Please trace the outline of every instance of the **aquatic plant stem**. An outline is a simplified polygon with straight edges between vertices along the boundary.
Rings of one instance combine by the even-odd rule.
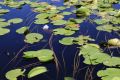
[[[54,60],[56,65],[57,75],[57,79],[55,80],[58,80],[59,75],[58,77],[59,73],[59,64],[60,64],[58,59],[57,58],[57,57],[54,51],[52,44],[53,35],[52,33],[49,39],[49,43],[50,49],[54,52],[53,56],[54,54]]]

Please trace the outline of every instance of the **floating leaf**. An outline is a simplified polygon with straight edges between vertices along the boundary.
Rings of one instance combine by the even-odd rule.
[[[102,80],[120,80],[120,69],[116,68],[107,68],[106,70],[102,70],[98,71],[97,75],[100,77],[101,77]]]
[[[40,49],[42,50],[34,51],[30,51],[24,52],[24,56],[22,57],[29,58],[35,58],[35,57],[39,59],[41,62],[45,62],[49,61],[53,59],[53,51],[52,51],[48,49]]]
[[[61,35],[64,35],[69,36],[74,34],[76,32],[74,31],[69,30],[62,28],[56,28],[58,29],[54,29],[53,32],[55,35],[59,35],[57,34]]]
[[[16,30],[16,32],[19,34],[23,34],[27,29],[28,31],[28,27],[26,26],[24,27],[22,27]]]
[[[23,20],[20,18],[15,18],[8,20],[8,24],[9,23],[17,24],[22,22]]]
[[[93,39],[88,36],[85,36],[81,35],[77,37],[66,37],[61,40],[59,40],[59,43],[66,45],[78,44],[79,45],[87,44],[88,41],[93,41],[95,39]]]
[[[6,22],[0,21],[0,29],[2,27],[6,27],[10,25],[10,23]]]
[[[11,70],[6,73],[6,75],[5,75],[8,80],[17,80],[17,77],[22,76],[25,71],[26,70],[22,71],[21,69],[13,69],[15,70]]]
[[[97,26],[97,28],[95,29],[102,31],[112,32],[113,30],[118,31],[116,30],[120,30],[119,27],[115,27],[111,25],[103,25],[101,26]]]
[[[4,14],[9,12],[9,10],[7,9],[0,9],[0,14]]]
[[[74,38],[74,40],[75,42],[73,43],[81,45],[85,44],[89,41],[94,41],[94,39],[93,39],[88,36],[79,35],[81,36]]]
[[[98,45],[94,44],[87,44],[83,46],[82,45],[79,55],[83,55],[84,59],[85,57],[84,63],[89,64],[95,65],[98,64],[103,63],[105,61],[109,58],[111,57],[107,54],[105,53],[103,53],[103,52],[99,47]]]
[[[0,28],[0,36],[3,35],[4,35],[10,32],[10,30],[5,28]]]
[[[37,21],[36,19],[34,23],[37,24],[44,24],[49,23],[49,20],[47,19],[37,19]]]
[[[58,20],[62,20],[64,17],[64,16],[60,14],[56,14],[54,15],[50,18],[50,19],[54,21]]]
[[[71,15],[73,13],[69,12],[63,12],[62,15]]]
[[[110,21],[107,21],[109,20],[104,19],[97,19],[93,21],[97,24],[104,24]]]
[[[71,77],[64,77],[64,80],[75,80]]]
[[[39,19],[44,19],[50,16],[48,15],[50,14],[44,13],[40,13],[42,14],[39,14],[35,17]]]
[[[74,37],[66,37],[61,40],[59,40],[59,43],[66,45],[72,45],[73,43]]]
[[[76,13],[77,15],[82,17],[90,15],[90,10],[88,8],[84,7],[81,7],[77,9]]]
[[[46,67],[42,66],[38,67],[36,67],[31,70],[30,71],[28,74],[28,78],[31,78],[40,74],[42,74],[46,72],[47,72],[47,71]]]
[[[120,68],[120,58],[118,57],[111,57],[109,58],[105,61],[103,63],[104,65],[109,66],[119,66]]]
[[[34,44],[32,43],[39,42],[43,37],[43,35],[38,33],[30,33],[25,36],[25,40],[23,40],[27,43]]]
[[[67,23],[65,20],[57,20],[52,22],[54,26],[55,25],[63,25]]]

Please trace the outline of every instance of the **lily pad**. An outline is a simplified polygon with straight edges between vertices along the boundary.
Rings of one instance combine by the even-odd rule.
[[[103,63],[104,65],[109,66],[116,66],[120,67],[120,58],[118,57],[113,57],[109,58],[105,61]]]
[[[2,27],[6,27],[10,25],[10,23],[6,22],[0,21],[0,29]]]
[[[97,19],[93,21],[97,24],[104,24],[108,22],[109,22],[109,20],[103,19]]]
[[[13,69],[15,70],[11,70],[6,73],[6,75],[5,75],[8,80],[17,80],[17,77],[22,76],[24,75],[22,74],[26,71],[25,70],[23,71],[20,69]]]
[[[64,35],[69,36],[74,34],[76,32],[74,31],[69,30],[62,28],[58,28],[53,30],[54,35]]]
[[[100,26],[97,26],[96,30],[97,28],[97,30],[104,31],[111,32],[115,30],[115,31],[120,30],[120,28],[119,27],[115,27],[111,25],[104,25]]]
[[[48,49],[40,49],[42,50],[34,51],[30,51],[24,52],[24,56],[22,57],[29,58],[37,58],[42,62],[47,62],[53,59],[54,58],[53,55],[53,51],[52,51]]]
[[[36,67],[31,70],[30,71],[28,74],[28,78],[31,78],[40,74],[42,74],[46,72],[47,72],[47,71],[46,67],[42,66],[38,67]]]
[[[69,12],[63,12],[62,15],[71,15],[73,13]]]
[[[45,24],[49,23],[49,20],[47,19],[37,19],[37,21],[36,19],[34,23],[37,24]]]
[[[9,10],[7,9],[0,9],[0,14],[4,14],[9,12]]]
[[[50,14],[44,13],[40,13],[42,14],[39,14],[35,17],[39,19],[44,19],[50,16],[48,15]]]
[[[63,25],[67,23],[65,20],[57,20],[52,22],[54,26],[55,25]]]
[[[64,80],[75,80],[71,77],[64,77]]]
[[[116,68],[107,68],[106,70],[102,70],[98,71],[97,75],[100,77],[101,77],[102,80],[120,80],[120,69]]]
[[[59,40],[59,43],[66,45],[72,45],[73,43],[74,37],[66,37],[61,40]]]
[[[10,30],[5,28],[0,28],[0,36],[3,35],[4,35],[10,32]]]
[[[20,18],[15,18],[8,20],[8,24],[9,23],[17,24],[22,22],[23,20]]]
[[[110,56],[102,51],[99,47],[98,45],[94,44],[87,44],[83,46],[82,45],[79,55],[81,55],[85,58],[84,62],[85,64],[89,64],[96,65],[102,63],[108,59],[110,58]]]
[[[50,18],[52,21],[61,20],[65,17],[64,16],[60,14],[56,14],[54,15]]]
[[[23,40],[27,43],[28,43],[32,44],[40,41],[43,37],[43,35],[38,33],[30,33],[25,36],[25,40]]]
[[[16,30],[16,32],[19,34],[23,34],[27,29],[28,31],[28,27],[26,26],[24,27],[22,27]]]

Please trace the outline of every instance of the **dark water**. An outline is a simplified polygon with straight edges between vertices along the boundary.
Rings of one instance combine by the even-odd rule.
[[[73,68],[74,58],[77,50],[80,50],[76,48],[78,46],[76,45],[68,46],[64,46],[59,43],[58,40],[65,36],[54,36],[52,42],[53,40],[53,47],[58,59],[59,60],[61,65],[59,73],[57,78],[57,73],[55,63],[53,62],[41,64],[40,62],[39,64],[37,59],[27,60],[22,58],[22,52],[32,50],[38,50],[43,48],[48,49],[51,47],[48,45],[48,41],[51,35],[51,33],[47,31],[43,31],[42,28],[45,25],[39,25],[31,24],[35,18],[34,18],[37,13],[32,12],[30,7],[29,5],[25,5],[21,8],[23,9],[13,9],[6,6],[2,6],[3,8],[10,9],[10,12],[3,16],[1,17],[4,18],[7,20],[9,19],[18,17],[23,19],[24,21],[21,23],[17,24],[13,24],[7,27],[12,31],[8,34],[3,36],[0,36],[0,75],[0,80],[6,80],[4,76],[7,71],[16,68],[24,68],[23,66],[33,63],[38,63],[37,65],[30,67],[26,67],[27,71],[28,71],[33,67],[40,65],[45,66],[48,68],[48,72],[42,75],[40,75],[30,79],[28,79],[25,77],[21,78],[20,76],[19,80],[63,80],[64,76],[72,76],[73,70]],[[80,25],[80,30],[74,35],[72,36],[84,35],[88,35],[92,38],[96,39],[97,40],[93,43],[98,43],[102,41],[106,41],[106,37],[107,39],[112,38],[119,38],[119,37],[116,33],[112,32],[113,33],[101,32],[97,31],[96,28],[97,25],[95,24],[90,23],[89,21],[86,21],[81,24]],[[27,45],[24,41],[24,35],[20,35],[15,32],[18,28],[22,27],[24,26],[30,26],[30,30],[31,29],[36,26],[40,26],[38,28],[33,31],[33,32],[37,32],[38,31],[44,35],[44,39],[42,42],[34,44],[35,45],[28,45],[31,46],[20,52],[17,58],[9,64],[8,64],[20,50],[21,49],[26,45]],[[84,77],[86,69],[82,69],[78,74],[78,76],[76,80],[84,80]],[[63,5],[63,1],[57,2],[52,2],[49,0],[42,0],[53,4],[58,6],[62,6]],[[97,78],[96,73],[98,69],[102,69],[103,68],[100,64],[100,66],[97,66],[95,70],[95,73],[93,74],[94,80],[99,80],[101,79]],[[80,62],[80,69],[86,66],[88,66],[82,63],[83,59],[81,59]],[[56,27],[51,24],[47,24],[49,27],[50,25],[50,30],[51,30]],[[120,5],[114,5],[115,8],[120,8]],[[97,18],[97,16],[96,15],[92,15],[91,18]],[[64,58],[66,65],[64,70],[64,66],[63,57]],[[119,53],[118,52],[116,49],[111,50],[111,51]],[[70,16],[75,17],[77,16],[74,14]],[[67,9],[67,11],[71,11],[71,10],[73,7],[71,9]],[[99,36],[97,38],[96,36],[99,32]],[[68,15],[65,19],[68,19],[69,17]],[[107,49],[106,52],[110,53]],[[64,55],[64,57],[61,56]],[[64,53],[63,51],[64,49]]]

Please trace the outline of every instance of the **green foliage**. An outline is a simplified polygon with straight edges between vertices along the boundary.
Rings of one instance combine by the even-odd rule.
[[[119,31],[120,29],[120,27],[118,26],[106,25],[100,25],[102,26],[97,26],[97,28],[95,29],[102,31],[112,32],[113,31]]]
[[[49,23],[49,20],[47,19],[37,19],[37,21],[36,19],[34,23],[37,24],[45,24]]]
[[[28,74],[28,78],[31,78],[40,74],[42,74],[46,72],[47,72],[47,71],[46,67],[42,66],[38,67],[36,67],[31,70],[30,71]]]
[[[66,21],[64,20],[57,20],[52,22],[54,26],[55,25],[62,25],[66,24]]]
[[[59,40],[59,43],[66,45],[70,45],[75,44],[82,45],[87,44],[88,41],[94,41],[94,39],[93,39],[88,36],[85,36],[81,35],[77,37],[66,37],[61,40]]]
[[[120,80],[120,69],[116,68],[107,68],[106,70],[102,70],[98,71],[97,75],[100,77],[103,77],[100,79],[105,80]]]
[[[15,18],[8,20],[8,24],[9,23],[17,24],[22,22],[23,20],[20,18]]]
[[[28,27],[27,26],[23,26],[25,27],[22,27],[16,30],[16,32],[19,34],[23,34],[27,29],[28,31]]]
[[[10,30],[5,28],[0,28],[0,36],[3,35],[4,35],[10,32]]]
[[[54,35],[62,35],[69,36],[74,34],[75,32],[75,31],[64,29],[66,28],[58,28],[53,30]]]
[[[84,58],[85,59],[84,62],[86,64],[96,65],[102,63],[108,59],[110,58],[110,56],[102,51],[97,44],[87,44],[83,46],[79,49],[81,49],[79,55],[80,57],[82,55]]]
[[[22,57],[29,58],[37,58],[42,62],[47,62],[53,59],[54,58],[53,55],[53,51],[52,51],[48,49],[43,49],[35,51],[30,51],[24,52],[24,56]]]
[[[75,80],[71,77],[64,77],[64,80]]]
[[[26,71],[22,71],[21,69],[15,69],[8,71],[5,76],[7,76],[5,77],[9,80],[17,80],[17,77],[22,76],[24,75],[22,74]]]
[[[32,44],[40,41],[43,37],[43,35],[38,33],[30,33],[25,36],[25,40],[23,40],[27,43],[28,43]]]

